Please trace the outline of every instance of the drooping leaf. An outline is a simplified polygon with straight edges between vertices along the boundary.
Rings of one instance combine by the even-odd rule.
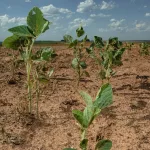
[[[108,43],[108,45],[112,46],[114,49],[118,49],[121,45],[122,47],[122,42],[118,40],[118,37],[112,37],[114,38],[109,38]]]
[[[117,60],[121,60],[121,57],[125,50],[125,48],[120,48],[122,49],[117,50],[114,55],[113,57]]]
[[[36,54],[32,56],[32,59],[38,61],[44,61],[42,60],[46,61],[50,61],[49,60],[56,57],[57,55],[54,50],[50,47],[45,47],[47,48],[42,48],[35,53]]]
[[[83,40],[83,42],[86,42],[88,39],[87,35],[86,35]]]
[[[66,35],[63,37],[65,42],[70,44],[71,43],[73,42],[73,37],[69,35]]]
[[[87,93],[83,91],[81,91],[80,94],[84,100],[87,106],[93,107],[91,106],[93,106],[93,102],[91,96]]]
[[[84,30],[82,26],[80,27],[76,30],[77,37],[79,37],[83,36],[85,32],[84,31]]]
[[[98,108],[102,109],[110,105],[111,103],[112,105],[112,96],[113,98],[112,88],[110,84],[108,83],[106,84],[104,84],[100,89],[98,92],[98,93],[94,102],[94,107],[98,107]]]
[[[72,48],[77,46],[78,42],[79,41],[75,40],[69,44],[69,48]]]
[[[42,51],[41,55],[41,59],[47,61],[51,58],[52,58],[53,54],[54,53],[52,48],[43,48]]]
[[[33,33],[32,32],[28,27],[29,26],[21,25],[19,26],[18,26],[8,29],[8,31],[16,35],[21,36],[30,37],[34,37]]]
[[[104,45],[102,38],[97,36],[94,36],[94,41],[95,45],[97,48],[101,48],[105,46]]]
[[[82,62],[81,60],[80,65],[82,69],[86,69],[87,68],[87,64],[83,61]]]
[[[75,118],[80,124],[80,125],[84,127],[83,120],[84,119],[83,116],[83,112],[82,112],[78,110],[74,110],[72,111],[74,118],[75,116]]]
[[[43,17],[43,13],[41,11],[38,7],[34,7],[29,13],[27,17],[27,23],[29,27],[33,32],[33,33],[36,37],[47,30],[48,28],[49,30],[49,26],[50,22]]]
[[[83,150],[87,150],[88,143],[88,139],[83,139],[80,143],[80,148]]]
[[[7,38],[3,41],[2,45],[6,47],[6,48],[10,48],[14,50],[18,50],[18,49],[20,46],[19,37],[15,35],[11,36]]]
[[[43,18],[45,22],[44,27],[43,25],[42,33],[43,33],[50,28],[48,27],[53,23],[51,22],[50,22],[44,18]]]
[[[79,59],[75,58],[72,60],[72,64],[71,64],[74,69],[76,69],[78,66],[78,60]]]
[[[96,145],[95,150],[110,150],[112,147],[112,142],[109,140],[103,140],[99,141]]]

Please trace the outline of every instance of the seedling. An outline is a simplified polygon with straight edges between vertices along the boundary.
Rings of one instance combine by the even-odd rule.
[[[88,144],[87,131],[89,127],[97,116],[100,114],[101,110],[107,107],[111,104],[112,104],[112,96],[113,96],[112,92],[112,88],[110,84],[108,83],[102,86],[98,92],[96,97],[95,100],[96,101],[93,101],[90,95],[89,95],[85,92],[80,92],[80,94],[84,100],[86,104],[86,106],[83,112],[78,110],[74,110],[72,111],[73,115],[79,124],[80,125],[81,133],[81,137],[80,148],[83,150],[87,150],[88,146]],[[112,142],[109,140],[104,140],[105,139],[98,141],[98,142],[95,147],[95,150],[110,150],[112,146]],[[66,150],[77,150],[75,149],[69,148],[67,149],[63,149]]]
[[[36,97],[36,106],[37,104],[36,111],[37,117],[39,116],[39,112],[38,107],[39,109],[39,105],[40,91],[41,93],[40,87],[40,83],[48,83],[50,78],[53,73],[53,68],[49,69],[48,65],[47,67],[47,62],[49,62],[54,58],[57,56],[57,55],[53,49],[48,47],[46,48],[42,48],[33,55],[32,58],[33,62],[35,65],[34,82],[35,89]]]
[[[85,43],[87,39],[87,35],[85,36],[83,40],[82,39],[80,43],[79,38],[83,36],[85,33],[85,32],[82,26],[80,27],[76,30],[77,39],[74,40],[72,36],[68,35],[66,35],[64,36],[64,40],[69,44],[69,48],[72,48],[73,49],[74,59],[73,59],[71,64],[73,68],[76,72],[77,76],[77,85],[79,85],[79,82],[83,74],[87,74],[85,75],[89,76],[88,72],[85,71],[86,67],[87,69],[87,64],[86,64],[83,51]]]
[[[150,55],[149,49],[150,45],[148,43],[144,42],[145,43],[141,43],[140,46],[140,55]]]
[[[95,36],[94,37],[94,41],[90,46],[89,48],[86,48],[86,50],[88,53],[95,61],[98,64],[99,68],[99,76],[100,76],[102,80],[107,79],[109,83],[109,79],[116,73],[112,70],[113,66],[117,66],[122,65],[122,61],[121,60],[123,52],[124,54],[125,48],[120,47],[122,46],[122,42],[119,41],[118,38],[109,38],[109,39],[106,44],[103,41],[101,37]],[[99,56],[96,55],[95,49],[96,47],[99,51]]]
[[[127,50],[131,50],[134,44],[135,43],[129,43],[127,42],[126,41],[125,46],[127,49]]]
[[[49,26],[51,23],[43,17],[43,13],[41,11],[38,7],[34,7],[29,13],[27,17],[27,27],[26,25],[22,25],[11,28],[7,31],[9,31],[14,34],[12,36],[5,39],[3,43],[3,44],[5,47],[15,49],[20,51],[21,56],[25,63],[27,76],[27,86],[29,106],[29,113],[32,113],[32,97],[33,79],[33,72],[32,70],[34,61],[36,60],[34,59],[32,59],[33,53],[32,47],[33,47],[34,42],[40,34],[44,33],[45,31],[49,29]]]

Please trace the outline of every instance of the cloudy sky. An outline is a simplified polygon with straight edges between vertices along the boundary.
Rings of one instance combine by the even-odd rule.
[[[47,19],[53,23],[48,31],[40,36],[37,40],[61,40],[64,34],[70,34],[75,36],[75,29],[81,25],[83,26],[89,38],[92,39],[94,35],[100,36],[105,40],[111,37],[117,36],[122,40],[150,40],[150,0],[103,0],[44,0],[0,0],[0,41],[3,41],[6,37],[12,35],[7,30],[12,27],[18,25],[26,24],[26,17],[29,11],[35,6],[39,7],[42,11]]]

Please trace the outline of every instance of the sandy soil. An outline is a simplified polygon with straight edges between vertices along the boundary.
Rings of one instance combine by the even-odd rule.
[[[66,147],[73,147],[79,149],[80,135],[80,131],[72,115],[71,110],[76,109],[81,109],[84,107],[84,103],[78,92],[76,92],[74,87],[75,83],[74,78],[74,70],[71,68],[70,63],[73,57],[72,54],[72,50],[68,50],[66,46],[56,44],[52,46],[56,51],[58,55],[51,63],[55,70],[53,77],[43,90],[44,90],[40,98],[40,120],[35,119],[34,115],[30,116],[26,114],[26,101],[25,76],[26,78],[25,68],[17,69],[15,74],[16,84],[8,84],[8,82],[11,77],[11,57],[8,56],[9,50],[1,47],[0,50],[0,150],[61,150]],[[136,46],[130,51],[125,53],[123,57],[123,65],[114,69],[118,72],[110,81],[112,85],[114,94],[113,103],[109,108],[103,110],[101,114],[90,127],[88,134],[89,140],[89,150],[94,150],[94,146],[96,142],[96,138],[100,138],[103,137],[112,140],[113,144],[112,150],[150,150],[150,73],[150,57],[146,56],[140,56],[138,52],[138,46]],[[90,74],[90,77],[80,82],[79,90],[83,90],[89,93],[94,98],[101,85],[101,81],[97,77],[96,73],[98,68],[90,57],[88,61],[89,66],[87,70]]]

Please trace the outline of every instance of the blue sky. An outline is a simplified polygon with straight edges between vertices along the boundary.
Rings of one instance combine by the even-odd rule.
[[[42,11],[47,19],[53,23],[48,31],[40,36],[37,40],[59,40],[63,39],[63,35],[70,34],[75,37],[75,30],[81,25],[83,26],[89,38],[92,39],[94,35],[101,36],[105,40],[111,37],[117,36],[121,40],[150,40],[150,0],[103,0],[44,0],[0,0],[0,41],[3,41],[6,37],[12,35],[7,30],[12,27],[18,25],[26,24],[26,17],[29,11],[35,6],[39,7]]]

